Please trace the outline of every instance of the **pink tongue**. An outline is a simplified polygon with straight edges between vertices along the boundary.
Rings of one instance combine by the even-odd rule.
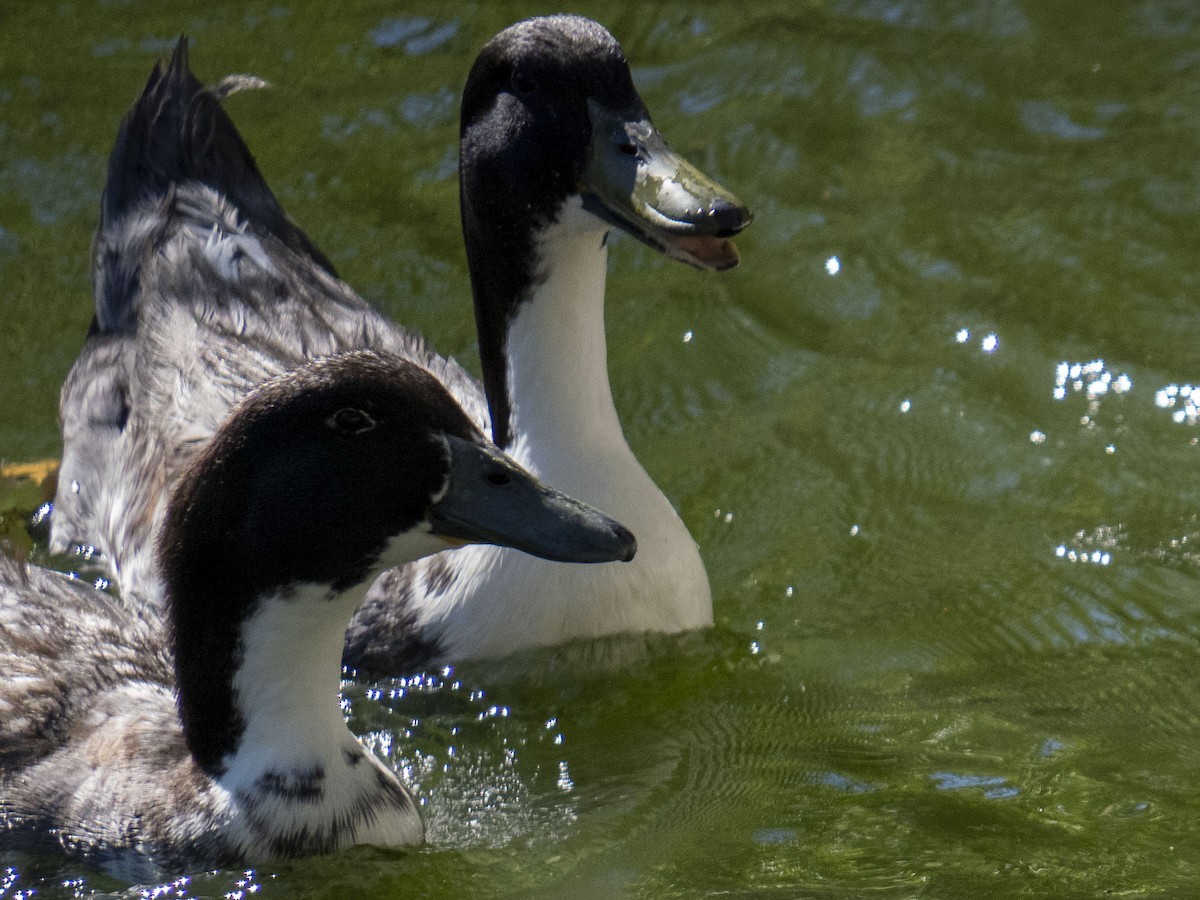
[[[667,242],[695,265],[716,270],[724,270],[738,265],[739,257],[736,248],[730,240],[724,238],[684,236],[672,236],[667,238]]]

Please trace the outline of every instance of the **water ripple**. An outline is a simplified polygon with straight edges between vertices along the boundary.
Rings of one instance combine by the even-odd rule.
[[[410,16],[385,19],[369,33],[369,39],[374,46],[382,48],[400,48],[410,56],[427,54],[442,47],[456,36],[460,27],[460,20],[456,18],[440,23],[433,18],[422,16]]]
[[[1070,116],[1049,101],[1030,101],[1020,103],[1020,118],[1022,123],[1032,134],[1043,137],[1051,137],[1071,141],[1090,141],[1097,140],[1105,136],[1105,131],[1100,128],[1082,125],[1072,120]]]

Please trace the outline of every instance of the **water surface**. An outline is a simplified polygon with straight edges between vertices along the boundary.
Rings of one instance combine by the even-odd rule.
[[[355,729],[405,773],[423,796],[429,846],[407,854],[371,850],[242,872],[196,873],[169,895],[311,897],[900,897],[1190,895],[1200,888],[1200,618],[1200,524],[1200,165],[1200,11],[1168,0],[1112,5],[931,0],[811,0],[746,4],[610,2],[572,8],[600,19],[623,43],[646,101],[669,141],[756,209],[735,273],[695,273],[624,238],[614,242],[607,314],[613,387],[631,445],[681,511],[701,546],[714,586],[717,628],[681,638],[612,640],[400,682],[346,686]],[[468,5],[292,2],[234,4],[67,0],[0,8],[0,458],[25,463],[58,454],[55,397],[89,322],[88,250],[111,139],[154,62],[185,31],[202,78],[252,71],[274,88],[231,98],[229,108],[282,201],[359,291],[477,370],[455,182],[457,97],[474,52],[499,27],[543,9],[522,2]],[[21,853],[0,843],[0,898],[121,893],[130,887],[64,855]],[[10,479],[0,487],[3,530],[20,546],[38,490]]]

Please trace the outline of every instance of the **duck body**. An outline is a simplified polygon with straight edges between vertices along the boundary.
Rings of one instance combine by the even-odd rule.
[[[468,375],[453,362],[432,354],[421,340],[393,326],[341,283],[317,267],[297,268],[292,252],[268,236],[256,237],[217,194],[199,185],[186,185],[150,213],[172,222],[162,241],[139,248],[146,258],[137,298],[147,300],[138,311],[136,331],[105,336],[95,352],[86,347],[64,388],[64,453],[54,516],[54,534],[88,535],[85,539],[53,540],[57,544],[94,544],[100,548],[123,595],[143,609],[159,607],[162,590],[153,544],[161,529],[168,494],[181,472],[210,439],[234,405],[258,384],[315,358],[361,347],[390,351],[436,372],[478,414],[480,402]],[[79,398],[76,388],[115,362],[120,367],[122,399],[107,404],[117,417],[86,421],[89,433],[78,435],[77,415],[65,410]],[[243,255],[233,271],[221,267],[248,248],[258,256]]]
[[[0,807],[8,827],[55,834],[61,842],[134,879],[196,865],[221,865],[332,852],[358,843],[397,848],[421,842],[424,831],[415,801],[391,769],[362,747],[347,727],[338,699],[344,633],[352,613],[379,572],[464,542],[492,540],[565,561],[606,561],[632,558],[635,543],[628,531],[591,508],[542,486],[488,443],[438,381],[405,359],[376,351],[359,351],[319,359],[269,380],[248,393],[181,474],[168,504],[157,549],[164,593],[160,614],[143,616],[92,588],[52,572],[0,560]]]
[[[60,402],[64,450],[52,521],[53,549],[96,548],[129,604],[150,614],[161,605],[162,587],[153,545],[161,530],[170,488],[236,404],[257,385],[312,359],[366,346],[393,353],[433,372],[478,419],[484,411],[478,385],[454,362],[436,355],[421,338],[391,323],[336,276],[331,265],[279,207],[220,102],[234,89],[257,86],[251,79],[229,80],[214,88],[203,87],[188,70],[186,44],[182,41],[169,67],[158,67],[122,127],[110,164],[100,226],[93,245],[93,284],[97,312],[85,346],[64,385]]]
[[[327,853],[359,843],[396,847],[420,843],[424,831],[414,799],[391,771],[361,746],[336,713],[341,634],[335,632],[333,653],[312,652],[311,629],[291,650],[296,657],[325,664],[324,691],[308,697],[303,717],[287,705],[253,731],[220,775],[205,770],[190,751],[179,721],[173,654],[159,630],[86,583],[3,560],[0,568],[0,670],[5,676],[0,692],[0,802],[11,828],[56,835],[64,848],[89,856],[116,874],[138,880],[200,864],[226,866],[241,862]],[[344,628],[349,610],[340,619],[315,598],[306,603],[273,604],[275,615],[297,626],[329,621]],[[259,680],[248,670],[242,679],[269,692],[278,677]],[[309,673],[291,673],[302,682]]]
[[[629,521],[642,545],[635,561],[620,567],[557,566],[490,549],[464,547],[386,574],[357,613],[348,634],[345,662],[367,675],[397,674],[431,661],[445,662],[627,631],[677,631],[711,624],[711,598],[703,563],[686,527],[627,446],[612,399],[606,360],[603,307],[608,232],[618,226],[667,254],[705,268],[727,268],[738,259],[726,237],[750,221],[747,211],[671,153],[651,126],[617,43],[596,23],[566,15],[522,23],[498,35],[481,53],[464,93],[461,173],[463,218],[484,374],[483,384],[384,317],[336,277],[333,267],[277,204],[219,101],[246,79],[204,89],[188,71],[185,49],[155,75],[123,126],[114,151],[94,259],[97,321],[61,395],[65,455],[51,528],[54,548],[95,547],[133,605],[152,611],[162,593],[154,558],[138,551],[161,528],[165,495],[188,460],[204,447],[224,414],[257,383],[321,355],[367,346],[397,354],[431,371],[483,430],[534,472]]]

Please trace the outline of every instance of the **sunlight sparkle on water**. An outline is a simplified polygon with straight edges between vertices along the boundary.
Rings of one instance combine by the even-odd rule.
[[[1178,385],[1170,384],[1156,391],[1155,398],[1155,405],[1159,408],[1166,410],[1171,410],[1171,419],[1178,424],[1195,425],[1200,419],[1200,385],[1196,386],[1189,384]]]
[[[840,261],[837,256],[830,256],[825,263],[825,269],[828,274],[832,276],[839,273],[841,266]]]
[[[138,896],[144,900],[158,900],[163,897],[174,896],[183,896],[191,880],[191,876],[184,876],[173,881],[142,890]]]
[[[962,328],[956,332],[955,337],[956,342],[960,344],[964,344],[968,342],[970,338],[970,331],[966,328]]]
[[[1096,400],[1110,393],[1123,394],[1132,390],[1133,384],[1131,379],[1125,372],[1118,375],[1107,369],[1103,358],[1085,363],[1064,361],[1057,364],[1055,374],[1054,399],[1063,401],[1069,392],[1085,393],[1088,399]]]
[[[243,874],[244,877],[236,882],[236,890],[228,892],[223,896],[228,900],[241,900],[247,895],[251,895],[257,893],[261,886],[254,881],[255,875],[254,870],[246,870]]]
[[[0,898],[9,897],[8,892],[14,887],[20,876],[14,868],[8,867],[0,875]],[[28,890],[19,890],[12,894],[13,900],[30,900],[37,895],[37,889],[30,889]]]
[[[573,790],[574,784],[569,774],[568,765],[565,760],[559,760],[559,775],[557,781],[557,786],[559,790],[569,793]]]
[[[1055,550],[1056,557],[1072,562],[1091,563],[1106,566],[1111,563],[1111,554],[1105,551],[1097,550],[1088,551],[1084,550],[1079,551],[1069,548],[1065,545],[1058,545]]]
[[[994,333],[990,333],[981,340],[981,349],[986,353],[991,353],[998,349],[999,341],[998,336]]]

